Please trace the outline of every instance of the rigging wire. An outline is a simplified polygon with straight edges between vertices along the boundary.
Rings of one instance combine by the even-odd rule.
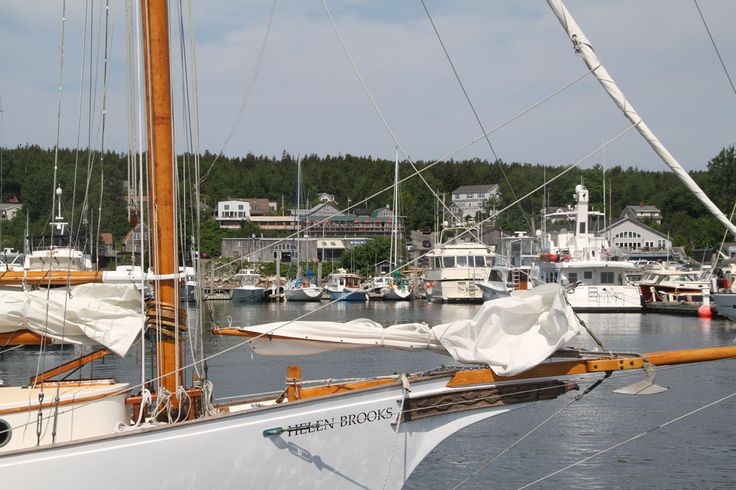
[[[510,445],[497,454],[491,459],[482,465],[467,477],[451,489],[456,490],[462,486],[499,458],[515,447],[551,420],[560,414],[600,385],[603,381],[611,376],[612,372],[608,371],[603,378],[597,380],[582,393],[575,396],[572,400],[565,404],[549,416],[540,422],[530,430]]]
[[[542,105],[580,81],[591,73],[592,69],[586,71],[574,79],[568,82],[548,95],[535,102],[525,109],[514,115],[478,137],[474,138],[420,169],[413,166],[414,170],[405,177],[399,180],[398,184],[402,184],[415,176],[427,171],[436,165],[451,158],[456,154],[475,144],[486,136],[492,134],[524,116]],[[370,200],[392,188],[393,184],[357,202],[356,203],[302,229],[303,232],[318,228],[329,220],[346,212],[350,209]],[[215,268],[212,272],[215,272],[242,260],[238,258],[225,263]],[[287,240],[291,239],[293,235],[289,235],[281,240],[276,242],[276,244],[282,243]],[[437,198],[437,193],[430,188],[433,194]],[[268,247],[263,247],[256,252],[260,252]],[[396,143],[397,148],[401,149],[397,141]],[[440,202],[443,200],[438,198],[436,202]],[[501,211],[492,216],[496,217]],[[402,154],[407,155],[402,149]],[[604,148],[605,144],[598,148]],[[410,163],[412,162],[406,157]]]
[[[77,129],[75,153],[72,193],[72,201],[70,223],[69,231],[70,239],[73,234],[76,206],[77,179],[80,154],[80,145],[82,125],[82,114],[84,103],[84,79],[86,63],[87,37],[87,29],[90,4],[91,0],[85,1],[85,8],[82,33],[81,61],[79,85],[79,97],[77,121]]]
[[[513,199],[518,199],[505,171],[503,162],[498,156],[493,146],[476,109],[462,81],[436,25],[426,5],[425,0],[420,0],[421,3],[449,64],[478,125],[485,137],[485,139],[494,157],[495,162],[499,169],[507,185],[511,192]],[[529,227],[530,232],[534,232],[532,223],[523,207],[519,204],[519,210],[522,212],[523,218]]]
[[[718,48],[705,19],[697,0],[693,0],[697,10],[711,42],[722,67],[732,89],[732,90],[736,96],[736,88]]]
[[[54,164],[53,173],[52,192],[51,221],[53,221],[54,210],[57,198],[61,201],[61,196],[56,195],[58,169],[58,157],[60,141],[61,123],[61,114],[63,90],[64,49],[65,45],[66,11],[66,0],[62,0],[61,38],[60,41],[59,64],[58,93],[56,121],[56,136],[54,152]],[[53,247],[54,229],[52,225],[51,230],[51,244]]]
[[[98,220],[96,230],[96,234],[90,245],[91,251],[96,259],[96,265],[99,270],[99,244],[101,228],[102,212],[102,204],[104,192],[104,187],[105,177],[104,173],[105,143],[105,133],[107,117],[108,74],[109,74],[108,64],[109,56],[109,45],[112,41],[112,31],[108,35],[109,27],[109,0],[106,0],[105,7],[105,33],[104,51],[103,74],[103,89],[102,104],[100,154],[100,183],[98,213]]]
[[[224,142],[220,150],[217,154],[207,170],[202,176],[200,180],[200,184],[206,180],[232,137],[233,137],[239,126],[252,94],[259,75],[267,44],[270,36],[273,19],[275,15],[277,4],[277,0],[273,0],[270,14],[265,33],[259,51],[257,60],[251,81],[243,97],[238,113],[229,133]]]
[[[569,469],[584,463],[592,459],[639,439],[665,427],[720,403],[736,396],[736,392],[734,392],[677,417],[659,425],[640,433],[600,451],[560,469],[534,481],[520,487],[519,490],[527,488],[548,479]]]

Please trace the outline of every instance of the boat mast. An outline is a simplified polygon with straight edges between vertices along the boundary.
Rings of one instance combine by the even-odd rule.
[[[399,247],[398,224],[398,201],[399,163],[399,158],[398,147],[396,150],[394,172],[394,183],[392,209],[392,225],[390,251],[389,264],[392,270],[398,266],[399,262],[398,251]]]
[[[567,33],[574,46],[576,51],[583,59],[587,67],[594,75],[604,89],[619,108],[657,154],[671,169],[684,184],[731,233],[736,237],[736,227],[702,190],[647,126],[604,67],[592,48],[590,42],[572,17],[570,13],[561,0],[546,0]]]
[[[186,311],[179,308],[176,274],[177,270],[176,238],[174,222],[174,192],[172,110],[170,87],[170,69],[167,0],[141,0],[144,38],[144,56],[148,129],[149,183],[149,202],[151,215],[151,233],[154,274],[171,278],[158,280],[155,290],[156,318],[149,318],[149,322],[155,323],[160,333],[157,348],[157,365],[159,382],[169,393],[175,393],[181,378],[179,372],[182,353],[178,331],[179,325],[185,324]]]

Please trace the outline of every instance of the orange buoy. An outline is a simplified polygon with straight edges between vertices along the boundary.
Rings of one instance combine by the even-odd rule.
[[[699,317],[702,318],[711,318],[712,316],[712,312],[711,307],[712,306],[703,304],[698,308],[697,312]]]

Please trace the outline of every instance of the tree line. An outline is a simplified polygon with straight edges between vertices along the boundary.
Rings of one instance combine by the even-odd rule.
[[[451,192],[462,185],[499,184],[501,197],[495,204],[497,209],[509,208],[497,217],[497,226],[507,231],[524,230],[531,232],[540,227],[539,216],[543,205],[561,206],[571,204],[575,186],[582,182],[589,189],[591,209],[603,210],[604,196],[609,216],[618,218],[626,205],[652,204],[662,210],[663,222],[653,226],[670,235],[674,244],[691,249],[719,244],[724,234],[723,228],[670,171],[644,171],[633,167],[595,165],[591,168],[570,170],[543,189],[516,203],[515,197],[524,196],[562,172],[564,168],[529,163],[473,160],[401,163],[400,214],[404,217],[406,229],[419,229],[434,225],[436,208],[433,193],[444,195],[449,205]],[[54,167],[56,161],[56,183],[63,188],[62,209],[68,221],[74,209],[75,233],[85,237],[95,230],[97,221],[101,220],[101,232],[111,232],[118,245],[130,229],[127,194],[128,158],[124,153],[107,152],[103,155],[85,150],[63,149],[58,151],[28,145],[3,151],[2,202],[18,196],[24,209],[14,220],[2,223],[2,246],[22,248],[27,216],[31,236],[47,233],[52,210]],[[200,168],[205,170],[215,163],[201,183],[201,201],[209,207],[203,211],[202,250],[219,255],[219,240],[224,236],[237,236],[259,232],[253,225],[241,230],[220,230],[212,218],[219,199],[260,197],[278,202],[279,214],[296,206],[297,165],[295,156],[284,152],[280,157],[249,154],[237,157],[227,157],[206,152],[200,156]],[[394,161],[351,155],[311,155],[302,157],[302,207],[315,205],[321,192],[333,194],[340,207],[353,206],[370,210],[391,205]],[[735,204],[731,191],[736,183],[736,157],[733,144],[719,151],[708,163],[706,170],[690,172],[692,177],[727,216]],[[183,155],[178,158],[179,174],[189,207],[193,202],[192,182],[188,177],[193,174],[191,155]],[[415,174],[419,170],[431,189]],[[186,215],[194,216],[193,207]]]

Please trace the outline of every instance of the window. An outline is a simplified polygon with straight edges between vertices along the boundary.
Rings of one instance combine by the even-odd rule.
[[[614,282],[614,272],[601,272],[601,283],[604,284],[613,284]]]
[[[476,267],[485,267],[485,257],[483,256],[475,256],[474,261]]]
[[[468,261],[466,256],[458,256],[456,259],[457,266],[460,267],[467,267],[468,265]]]
[[[442,267],[442,259],[439,257],[435,257],[434,260],[434,266],[437,270],[438,269]]]
[[[239,204],[238,207],[239,210],[243,210],[243,205],[241,204]]]
[[[450,268],[454,267],[455,263],[455,257],[443,257],[443,266],[446,268]]]
[[[578,276],[577,272],[571,272],[567,274],[568,278],[568,282],[571,284],[577,282],[578,278]]]
[[[229,210],[229,204],[224,204],[224,208],[225,210]]]
[[[584,279],[591,279],[593,278],[593,274],[592,271],[584,271],[583,274]]]

